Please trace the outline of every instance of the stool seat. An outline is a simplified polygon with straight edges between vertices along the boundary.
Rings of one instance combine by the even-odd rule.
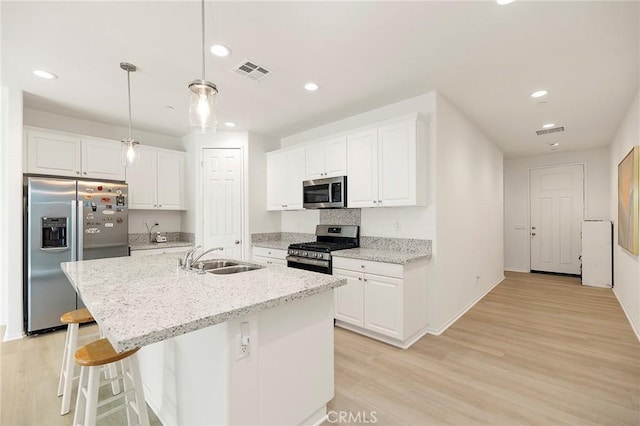
[[[132,349],[121,353],[116,352],[110,343],[107,338],[101,338],[83,346],[76,351],[74,357],[77,364],[81,366],[99,366],[109,364],[124,359],[137,352],[139,348]]]
[[[74,311],[67,312],[60,317],[60,321],[65,324],[81,324],[88,323],[94,321],[93,317],[87,308],[82,308]]]

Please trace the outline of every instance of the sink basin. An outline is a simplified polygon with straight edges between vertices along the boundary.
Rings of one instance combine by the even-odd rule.
[[[225,267],[236,266],[239,264],[233,261],[223,260],[209,260],[201,262],[203,265],[203,269],[206,271]],[[199,269],[199,261],[194,265],[194,269]]]
[[[238,265],[235,266],[230,266],[222,268],[207,270],[207,272],[214,274],[221,275],[232,274],[249,271],[265,268],[262,266]]]

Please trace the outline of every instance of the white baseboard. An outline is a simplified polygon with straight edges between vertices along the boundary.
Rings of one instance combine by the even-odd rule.
[[[8,330],[7,332],[6,330],[2,340],[4,342],[21,339],[25,337],[25,334],[21,332],[17,333],[9,334]]]
[[[613,288],[613,292],[617,299],[622,309],[626,316],[629,323],[630,323],[631,327],[635,334],[637,339],[640,341],[640,333],[638,328],[634,322],[621,299],[618,294],[616,290],[616,289],[615,285]]]
[[[429,334],[440,335],[445,331],[477,303],[496,286],[502,282],[506,278],[503,276],[501,278],[473,300],[465,307],[450,319],[444,323],[444,325],[436,329],[429,329]]]
[[[515,268],[504,268],[504,271],[512,272],[525,273],[529,273],[532,271],[528,270]]]
[[[403,341],[396,339],[359,327],[340,320],[336,320],[334,325],[368,337],[382,342],[402,349],[407,349],[411,346],[418,340],[428,333],[428,327],[424,327]]]

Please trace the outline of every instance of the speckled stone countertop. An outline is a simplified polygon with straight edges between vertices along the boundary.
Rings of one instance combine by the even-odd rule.
[[[135,244],[130,244],[131,250],[140,250],[161,249],[165,248],[186,247],[194,247],[194,242],[188,242],[174,241],[172,242],[157,243]]]
[[[332,251],[331,253],[334,258],[341,257],[397,264],[405,264],[418,261],[432,257],[431,256],[431,251],[400,251],[364,248],[356,248],[351,249]]]
[[[275,265],[256,270],[227,275],[199,274],[177,268],[175,254],[162,254],[157,256],[141,258],[121,257],[61,263],[62,269],[116,350],[122,351],[151,344],[255,312],[314,295],[346,284],[346,281],[328,275]]]
[[[289,245],[293,243],[290,241],[275,240],[272,240],[268,241],[253,242],[251,246],[266,248],[279,249],[283,250],[287,250]]]

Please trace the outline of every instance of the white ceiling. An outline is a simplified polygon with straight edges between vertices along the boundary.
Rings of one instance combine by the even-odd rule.
[[[517,1],[504,7],[490,0],[470,2],[212,2],[206,4],[207,46],[219,41],[232,48],[232,56],[222,59],[207,53],[207,77],[219,87],[219,120],[238,122],[238,129],[282,137],[433,90],[440,91],[502,148],[507,157],[546,153],[552,140],[560,142],[562,151],[608,145],[639,87],[639,2],[533,2]],[[137,1],[31,2],[2,1],[2,84],[24,89],[26,107],[118,125],[127,124],[126,75],[118,66],[124,60],[140,68],[132,77],[133,127],[178,137],[188,133],[188,82],[200,77],[200,2]],[[230,70],[246,58],[271,70],[273,74],[259,82],[250,81]],[[546,121],[566,126],[566,133],[539,137],[534,133]],[[548,89],[547,104],[539,104],[528,95],[538,88]],[[33,69],[46,69],[58,75],[58,80],[42,80],[31,73]],[[306,92],[301,86],[312,79],[322,87],[315,93]]]

